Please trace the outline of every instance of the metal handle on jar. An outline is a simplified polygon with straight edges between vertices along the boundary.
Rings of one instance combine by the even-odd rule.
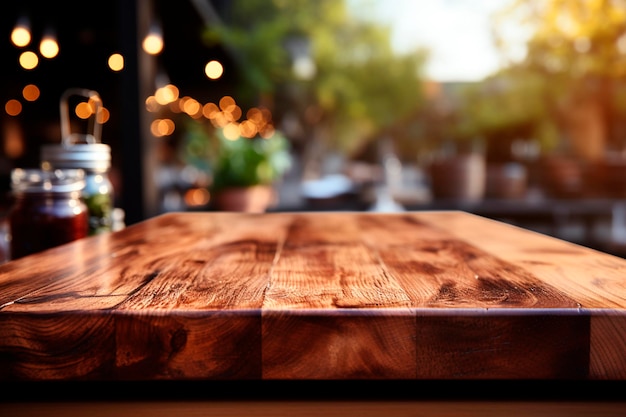
[[[100,143],[101,138],[102,124],[99,120],[99,114],[102,107],[102,101],[98,93],[92,90],[79,88],[69,88],[62,94],[60,102],[61,122],[62,145],[71,145],[75,142],[71,141],[73,136],[70,126],[70,120],[68,104],[70,96],[81,96],[89,99],[95,106],[95,110],[90,118],[90,127],[84,136],[84,140],[88,143]]]

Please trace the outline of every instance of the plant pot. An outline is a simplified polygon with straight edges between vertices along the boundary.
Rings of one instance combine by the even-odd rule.
[[[565,199],[582,197],[585,190],[585,184],[586,178],[582,162],[575,158],[566,156],[554,155],[546,155],[540,161],[540,178],[543,190],[548,197]]]
[[[527,174],[526,167],[520,163],[516,162],[507,162],[505,163],[488,163],[487,168],[486,197],[490,198],[501,199],[521,199],[525,197],[527,188]]]
[[[221,211],[231,211],[257,213],[265,212],[275,201],[275,195],[274,188],[270,185],[256,185],[247,187],[233,187],[221,189],[213,193],[212,200],[212,204],[215,209]]]
[[[483,153],[465,153],[452,155],[433,161],[430,167],[431,187],[432,194],[435,199],[467,201],[472,202],[479,201],[484,197],[486,186],[486,162]]]
[[[605,197],[617,199],[626,199],[626,159],[620,155],[609,155],[591,164],[587,171],[587,176],[591,184],[589,193],[593,197]]]

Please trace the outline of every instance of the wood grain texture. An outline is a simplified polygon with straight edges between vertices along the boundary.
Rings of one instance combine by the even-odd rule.
[[[167,213],[113,233],[86,238],[0,266],[0,380],[318,380],[322,379],[469,380],[487,379],[626,380],[626,260],[499,222],[459,211],[396,213],[330,212],[302,213]]]

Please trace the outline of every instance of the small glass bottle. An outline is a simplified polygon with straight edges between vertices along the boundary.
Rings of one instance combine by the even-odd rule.
[[[9,253],[10,259],[16,259],[88,236],[88,212],[87,207],[80,196],[85,185],[84,171],[75,169],[61,170],[63,169],[49,170],[16,168],[11,173],[11,184],[13,199],[13,204],[8,214],[8,226],[10,237]]]

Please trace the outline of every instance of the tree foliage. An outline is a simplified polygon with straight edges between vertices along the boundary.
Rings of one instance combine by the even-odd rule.
[[[269,96],[290,102],[285,107],[300,107],[303,123],[310,129],[325,129],[327,145],[345,152],[350,152],[411,115],[423,104],[422,80],[421,72],[426,56],[424,51],[398,56],[391,49],[389,28],[351,15],[344,1],[332,0],[278,0],[270,2],[262,0],[232,0],[222,24],[208,27],[205,34],[207,42],[222,43],[235,52],[243,76],[239,91],[240,97]],[[310,55],[315,65],[315,72],[310,79],[299,79],[292,70],[292,56],[289,52],[289,42],[293,40],[307,40]],[[279,110],[281,103],[276,103]]]
[[[547,74],[557,74],[572,79],[580,79],[590,76],[605,77],[620,77],[626,74],[626,2],[609,0],[517,0],[515,4],[518,11],[523,12],[523,21],[533,29],[533,34],[528,44],[527,64]]]
[[[495,21],[495,33],[497,41],[506,54],[507,48],[505,32],[510,25],[523,25],[530,35],[526,45],[527,53],[524,60],[511,66],[503,75],[519,86],[529,79],[534,77],[536,89],[513,88],[511,92],[521,101],[526,101],[525,111],[529,116],[533,105],[542,111],[532,114],[538,136],[549,131],[548,135],[554,143],[554,129],[548,125],[556,125],[563,136],[564,122],[572,107],[585,100],[595,101],[602,107],[607,139],[615,122],[617,112],[624,110],[622,105],[624,95],[620,80],[626,75],[626,2],[622,0],[514,0],[509,7],[503,10]]]

